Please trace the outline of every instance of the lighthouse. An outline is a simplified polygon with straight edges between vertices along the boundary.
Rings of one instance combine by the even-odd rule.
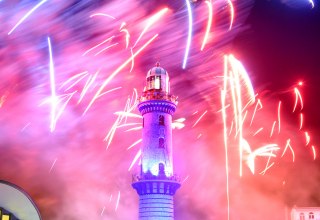
[[[139,99],[138,108],[143,118],[142,127],[141,164],[140,174],[133,176],[132,186],[137,192],[139,196],[139,220],[174,220],[174,204],[173,197],[176,191],[180,186],[178,179],[173,172],[172,147],[172,116],[176,110],[177,102],[177,97],[170,94],[170,84],[168,72],[157,63],[156,66],[150,69],[147,74],[145,87],[143,92]]]

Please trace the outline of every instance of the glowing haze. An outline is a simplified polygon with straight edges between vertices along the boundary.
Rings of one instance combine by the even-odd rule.
[[[252,85],[249,75],[246,70],[236,56],[230,55],[230,41],[245,27],[241,26],[252,8],[253,1],[198,1],[188,4],[184,1],[93,0],[89,1],[1,1],[0,58],[1,79],[0,88],[0,178],[14,183],[25,189],[36,202],[44,219],[137,219],[138,207],[136,192],[131,187],[131,174],[138,172],[141,137],[141,118],[136,108],[138,95],[142,92],[147,71],[158,61],[170,73],[171,93],[179,97],[179,103],[173,121],[174,172],[180,175],[183,186],[176,196],[176,219],[284,219],[285,211],[297,198],[306,202],[310,197],[308,193],[296,191],[290,173],[295,172],[297,166],[308,166],[311,172],[315,169],[313,161],[317,159],[317,144],[312,133],[304,124],[304,109],[302,86],[298,83],[281,94],[289,97],[282,102],[271,93],[259,93]],[[310,188],[318,186],[312,181],[305,181]],[[300,156],[305,158],[306,163],[301,163]]]

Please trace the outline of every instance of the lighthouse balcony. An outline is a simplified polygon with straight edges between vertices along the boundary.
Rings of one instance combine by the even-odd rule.
[[[165,174],[153,175],[150,173],[146,173],[141,175],[133,174],[132,177],[132,183],[138,182],[139,181],[158,180],[171,181],[180,183],[180,177],[177,175],[166,176]]]
[[[136,190],[139,195],[156,194],[162,194],[169,195],[173,196],[178,188],[181,186],[179,178],[177,176],[167,177],[162,177],[162,178],[154,176],[152,178],[148,178],[135,175],[134,174],[132,181],[132,187]]]
[[[152,89],[150,90],[144,91],[141,96],[140,95],[139,101],[142,102],[150,100],[163,100],[173,102],[175,104],[177,104],[178,100],[177,102],[178,97],[167,93],[162,91],[163,90]]]

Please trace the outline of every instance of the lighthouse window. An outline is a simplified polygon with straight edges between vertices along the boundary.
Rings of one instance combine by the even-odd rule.
[[[305,220],[305,216],[304,213],[300,213],[300,217],[299,220]]]
[[[160,76],[156,76],[155,81],[155,89],[160,89]]]
[[[2,220],[10,220],[10,215],[2,215]]]
[[[154,82],[155,84],[154,80],[155,82],[155,76],[151,76],[150,79],[150,88],[152,89],[155,87]]]
[[[143,117],[142,126],[144,129],[144,119]]]
[[[164,125],[164,116],[163,115],[159,115],[159,125]]]
[[[165,141],[163,137],[162,137],[160,138],[159,139],[159,148],[164,148],[165,146]]]
[[[152,86],[151,77],[148,77],[147,80],[147,87],[149,90]]]

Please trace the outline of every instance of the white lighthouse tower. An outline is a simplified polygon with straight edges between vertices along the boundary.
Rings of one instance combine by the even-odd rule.
[[[140,175],[134,176],[132,185],[139,195],[139,220],[174,220],[174,210],[173,197],[180,184],[177,179],[173,174],[172,149],[172,116],[175,111],[177,103],[177,98],[170,94],[169,76],[166,70],[160,67],[158,62],[156,66],[149,70],[146,79],[146,86],[142,94],[138,108],[143,117],[143,121],[141,155],[141,168]]]

